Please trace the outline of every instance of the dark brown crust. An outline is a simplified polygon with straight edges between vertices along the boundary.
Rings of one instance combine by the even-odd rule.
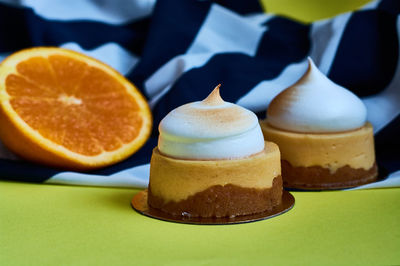
[[[376,162],[371,168],[367,170],[361,168],[355,169],[347,165],[338,169],[335,173],[330,173],[329,169],[318,166],[306,167],[293,167],[287,160],[282,160],[282,168],[283,186],[287,188],[308,189],[336,189],[349,188],[376,181],[378,173]]]
[[[148,194],[148,204],[152,207],[176,216],[203,217],[232,217],[242,215],[247,215],[261,212],[271,210],[282,202],[282,179],[280,175],[274,178],[272,187],[267,189],[246,188],[230,184],[223,186],[219,185],[210,187],[204,191],[195,194],[182,201],[164,203],[164,200],[156,196],[152,195],[150,186]]]

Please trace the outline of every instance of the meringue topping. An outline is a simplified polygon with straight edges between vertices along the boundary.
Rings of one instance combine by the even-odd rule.
[[[207,98],[202,101],[193,102],[181,106],[173,110],[160,122],[159,129],[160,134],[159,138],[158,147],[161,153],[176,158],[201,160],[210,159],[230,159],[244,157],[260,152],[264,149],[264,139],[256,115],[248,110],[232,103],[226,102],[221,98],[218,85],[210,94]]]
[[[267,119],[269,124],[273,127],[293,132],[314,133],[330,133],[347,131],[356,129],[361,127],[366,123],[367,117],[367,111],[365,106],[361,100],[354,94],[350,91],[328,79],[315,65],[311,58],[308,58],[309,65],[305,74],[293,85],[283,91],[273,99],[268,108],[267,113]]]

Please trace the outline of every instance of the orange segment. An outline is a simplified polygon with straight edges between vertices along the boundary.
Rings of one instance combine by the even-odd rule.
[[[6,79],[6,83],[7,93],[11,96],[26,96],[39,97],[43,98],[46,97],[50,97],[54,98],[58,95],[55,91],[41,87],[33,82],[28,80],[22,76],[17,75],[13,74],[9,74]]]
[[[48,62],[49,61],[54,73],[56,79],[60,87],[66,94],[73,94],[76,90],[79,85],[80,81],[86,73],[88,66],[86,63],[70,58],[66,56],[57,55],[53,55],[48,58]]]
[[[36,84],[41,85],[46,88],[53,91],[59,91],[59,87],[55,78],[52,72],[53,71],[47,58],[41,57],[34,57],[18,63],[17,68],[18,73],[22,76]]]
[[[112,164],[129,156],[140,148],[149,137],[152,121],[151,114],[146,101],[136,88],[122,76],[108,66],[96,60],[81,54],[60,48],[47,48],[43,47],[23,50],[12,55],[4,60],[0,66],[0,137],[7,147],[24,158],[49,165],[80,170],[97,168]]]

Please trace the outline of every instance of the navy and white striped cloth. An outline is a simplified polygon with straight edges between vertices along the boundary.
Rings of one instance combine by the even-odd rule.
[[[385,180],[365,187],[400,186],[400,59],[399,54],[400,2],[396,0],[384,0],[373,2],[356,11],[306,25],[286,18],[265,13],[257,1],[237,1],[137,0],[72,0],[68,1],[60,0],[0,0],[0,61],[16,50],[34,46],[57,46],[79,51],[94,57],[112,66],[133,82],[147,98],[154,116],[154,128],[152,136],[140,150],[125,161],[109,167],[87,173],[67,172],[30,163],[19,159],[0,144],[0,178],[19,181],[82,185],[146,187],[148,182],[149,164],[152,149],[157,143],[157,124],[171,110],[182,104],[203,99],[217,83],[222,83],[221,94],[226,101],[234,102],[252,110],[261,118],[265,117],[265,111],[272,98],[299,78],[307,67],[306,59],[309,55],[324,74],[337,83],[351,90],[362,98],[368,109],[368,120],[374,125],[377,158],[382,176]]]

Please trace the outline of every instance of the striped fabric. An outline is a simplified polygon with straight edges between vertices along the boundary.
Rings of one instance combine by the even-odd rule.
[[[289,19],[263,13],[258,1],[198,1],[176,0],[161,1],[141,0],[94,0],[90,1],[36,0],[0,0],[0,59],[20,49],[35,46],[58,46],[82,52],[109,64],[133,82],[147,98],[154,116],[154,132],[143,148],[126,160],[113,166],[87,173],[67,172],[30,163],[19,159],[0,144],[0,178],[21,181],[103,186],[121,186],[146,187],[148,182],[149,164],[152,149],[157,143],[157,125],[169,111],[182,104],[203,99],[217,83],[222,83],[221,95],[227,101],[234,102],[253,111],[261,118],[265,118],[265,111],[271,99],[282,90],[295,82],[304,72],[307,66],[306,57],[310,56],[321,70],[332,80],[356,93],[366,104],[368,111],[368,120],[374,125],[377,157],[383,181],[365,187],[400,186],[400,73],[399,58],[400,2],[395,0],[383,0],[370,3],[359,11],[343,14],[333,18],[305,25]]]

